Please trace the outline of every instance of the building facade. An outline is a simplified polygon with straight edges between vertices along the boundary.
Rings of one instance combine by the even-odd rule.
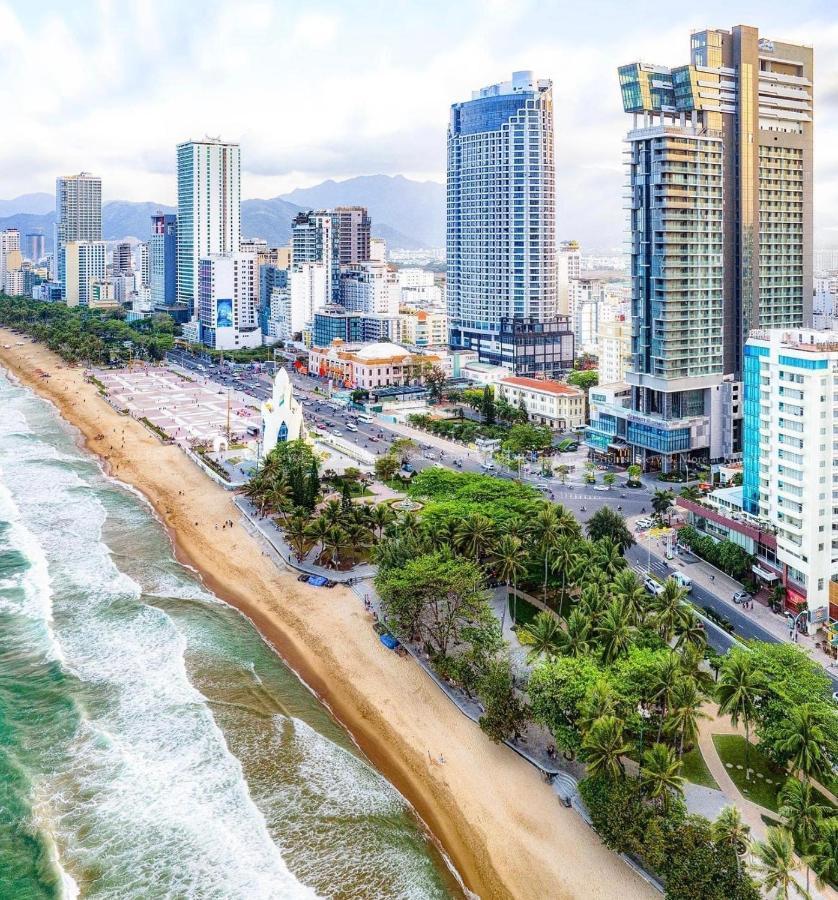
[[[741,419],[717,402],[720,394],[732,399],[728,383],[741,380],[744,338],[753,327],[799,326],[811,319],[812,271],[812,48],[763,39],[756,28],[736,25],[730,32],[712,29],[692,34],[690,64],[675,68],[637,63],[619,67],[619,82],[625,111],[633,116],[634,126],[627,136],[628,183],[626,196],[630,219],[632,298],[632,362],[625,379],[632,389],[632,459],[648,469],[674,470],[693,460],[719,461],[741,449]]]
[[[400,290],[397,282],[385,263],[366,261],[355,266],[342,268],[340,274],[339,300],[348,310],[371,314],[393,315],[398,314]]]
[[[256,258],[254,254],[238,253],[212,254],[200,260],[199,281],[199,313],[201,342],[212,348],[227,350],[256,347],[261,345],[261,332],[258,319],[258,296]]]
[[[309,352],[309,371],[313,374],[333,379],[346,387],[363,389],[420,384],[425,374],[432,366],[445,364],[442,356],[428,353],[418,353],[395,343],[372,343],[360,345],[346,345],[337,341],[326,347],[312,346]]]
[[[151,217],[151,237],[149,241],[150,295],[152,306],[157,309],[174,306],[177,300],[177,215],[158,213]]]
[[[585,393],[577,388],[559,381],[512,376],[501,379],[498,385],[498,396],[511,405],[525,409],[531,422],[562,432],[579,429],[585,426]]]
[[[240,149],[238,144],[208,138],[202,141],[189,141],[177,145],[178,212],[177,217],[177,298],[198,316],[200,259],[211,255],[239,253],[240,242]]]
[[[838,335],[828,331],[774,329],[753,331],[744,349],[743,509],[768,524],[776,534],[776,559],[792,599],[804,599],[815,622],[822,622],[828,614],[830,599],[835,597],[834,578],[838,578],[838,390]]]
[[[26,233],[26,250],[28,259],[34,263],[38,263],[46,257],[46,251],[45,234],[38,232]]]
[[[548,79],[536,80],[531,72],[515,72],[511,80],[475,91],[471,100],[452,105],[448,130],[447,194],[447,296],[451,347],[477,350],[481,361],[505,364],[501,343],[501,323],[505,318],[548,322],[557,314],[557,281],[555,211],[555,176],[552,85]]]
[[[581,277],[581,246],[575,239],[561,242],[558,255],[558,313],[568,315],[570,312],[570,284]]]
[[[63,262],[62,248],[68,242],[97,242],[102,240],[102,221],[101,178],[85,172],[75,175],[56,178],[56,216],[54,250],[56,257],[58,281],[63,285],[65,281],[62,270]]]
[[[299,213],[292,222],[292,252],[291,256],[292,270],[306,264],[318,264],[322,266],[326,276],[325,295],[322,303],[339,301],[340,281],[339,277],[340,271],[338,236],[332,212],[327,211]]]
[[[367,209],[361,206],[336,206],[332,212],[332,219],[336,237],[338,264],[342,266],[353,266],[370,259],[371,222]]]
[[[69,241],[64,243],[61,249],[63,282],[61,283],[62,295],[68,306],[89,306],[93,294],[92,285],[106,282],[106,244],[102,241]],[[97,288],[97,295],[102,291]]]
[[[600,324],[599,333],[598,362],[599,384],[611,384],[625,381],[625,376],[631,362],[631,323],[622,317]]]
[[[18,229],[12,228],[0,232],[0,291],[13,295],[12,282],[16,288],[15,274],[20,271],[22,264],[20,233]]]
[[[112,264],[112,274],[117,275],[132,274],[134,270],[133,263],[133,249],[131,243],[127,242],[119,242],[114,249]]]

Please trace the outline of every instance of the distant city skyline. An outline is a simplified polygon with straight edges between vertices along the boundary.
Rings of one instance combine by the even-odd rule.
[[[0,198],[53,189],[56,176],[88,169],[102,177],[104,199],[175,201],[175,145],[210,133],[243,145],[242,197],[271,197],[327,179],[367,174],[401,174],[420,180],[445,181],[445,132],[451,103],[469,96],[474,85],[494,83],[517,69],[532,69],[555,81],[558,235],[605,247],[618,245],[624,237],[622,146],[624,132],[616,68],[632,60],[677,61],[685,56],[689,31],[730,22],[730,7],[716,0],[689,9],[641,1],[628,7],[596,1],[583,8],[566,2],[522,3],[404,4],[395,9],[350,2],[340,7],[318,1],[302,10],[262,1],[236,4],[182,2],[167,8],[138,2],[122,4],[81,2],[70,10],[55,0],[32,5],[0,1],[0,71],[17,90],[8,92],[8,120],[17,124],[0,149]],[[741,2],[734,17],[738,22],[757,24],[766,36],[815,44],[817,132],[815,138],[815,245],[838,246],[838,63],[838,23],[829,0],[807,0],[794,4]],[[266,91],[277,114],[265,115],[262,99]],[[27,70],[37,71],[37,78],[21,78]]]

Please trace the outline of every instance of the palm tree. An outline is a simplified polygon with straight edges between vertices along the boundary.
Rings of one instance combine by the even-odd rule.
[[[566,620],[566,627],[561,648],[562,654],[575,657],[581,657],[588,654],[590,647],[589,637],[591,628],[588,620],[579,609],[574,609]]]
[[[612,590],[614,595],[623,602],[630,611],[635,625],[641,625],[645,617],[646,610],[648,606],[648,594],[634,571],[625,568],[616,573],[612,585]]]
[[[344,512],[341,502],[337,500],[329,500],[323,507],[321,511],[321,515],[325,516],[333,525],[337,524],[343,516]]]
[[[788,710],[788,717],[782,720],[779,726],[781,733],[781,740],[778,745],[779,749],[788,754],[795,770],[807,778],[820,774],[825,766],[823,751],[826,741],[822,715],[811,703],[792,707]]]
[[[820,831],[819,839],[812,845],[807,860],[817,875],[818,885],[822,887],[825,883],[838,884],[838,817],[830,817],[823,822]]]
[[[671,695],[669,713],[664,729],[678,736],[678,754],[679,758],[683,756],[685,745],[693,745],[698,737],[698,720],[708,716],[700,709],[702,699],[695,682],[692,678],[683,676],[676,683]]]
[[[623,737],[624,724],[613,715],[606,715],[593,722],[588,732],[584,735],[581,745],[581,757],[586,763],[590,775],[601,774],[612,780],[623,777],[625,772],[621,757],[631,752],[632,747]]]
[[[682,613],[675,624],[675,632],[677,636],[675,645],[676,649],[681,649],[687,645],[691,645],[701,650],[706,646],[706,636],[703,625],[696,615],[688,608],[682,606]]]
[[[701,497],[701,492],[696,486],[685,486],[679,492],[680,496],[685,499],[691,501],[698,501]]]
[[[311,548],[311,536],[309,530],[309,524],[305,515],[295,514],[288,519],[284,526],[285,537],[298,560],[304,559]]]
[[[562,529],[560,525],[556,506],[549,505],[541,508],[536,516],[533,528],[534,535],[539,553],[543,559],[544,568],[543,585],[543,597],[546,602],[548,570],[549,561],[552,553],[562,534]]]
[[[741,718],[745,729],[745,759],[746,779],[749,779],[748,757],[750,744],[749,737],[750,724],[753,720],[758,702],[763,692],[763,680],[754,668],[750,656],[741,653],[727,655],[722,665],[719,680],[716,686],[716,695],[720,713],[729,714],[733,724],[737,725]]]
[[[321,546],[318,556],[322,556],[325,552],[325,545],[326,537],[332,525],[332,524],[326,516],[321,514],[315,518],[308,525],[310,537]]]
[[[627,653],[632,644],[635,632],[635,628],[632,622],[631,610],[619,600],[614,600],[609,605],[602,616],[596,628],[595,633],[602,649],[603,661],[608,665]]]
[[[686,592],[673,579],[667,579],[660,593],[653,599],[652,604],[655,625],[663,641],[669,642],[682,614],[682,606]]]
[[[658,731],[657,742],[660,742],[664,724],[676,685],[682,676],[678,660],[676,654],[671,653],[656,665],[650,687],[651,695],[650,699],[660,706],[660,719]]]
[[[718,843],[730,847],[736,855],[738,869],[741,874],[741,861],[748,851],[750,844],[750,826],[744,822],[738,809],[734,806],[726,806],[720,813],[712,825],[712,836]]]
[[[330,528],[325,537],[325,541],[324,550],[329,559],[330,564],[334,567],[339,565],[341,553],[348,546],[349,540],[349,536],[346,530],[339,525],[335,525]]]
[[[806,854],[818,836],[820,825],[828,811],[826,806],[818,802],[816,793],[808,782],[802,782],[795,778],[789,778],[779,794],[779,813],[785,820],[787,826],[795,837],[802,852]],[[806,863],[806,890],[810,889],[810,868],[805,854],[803,858]]]
[[[619,546],[616,542],[608,538],[602,538],[594,543],[593,551],[591,555],[591,562],[603,571],[608,576],[609,580],[613,579],[621,570],[625,569],[627,565]]]
[[[380,540],[387,525],[395,520],[396,514],[388,503],[381,503],[370,509],[370,523],[377,532],[377,536]]]
[[[796,865],[793,840],[789,831],[780,827],[768,827],[765,841],[758,841],[752,846],[759,866],[760,884],[767,891],[773,891],[779,900],[788,900],[793,896],[792,891],[798,896],[810,900],[810,894],[797,884],[794,878],[794,872]]]
[[[561,536],[557,540],[553,550],[550,566],[553,572],[559,575],[561,586],[563,600],[567,593],[567,585],[573,574],[579,558],[578,545],[576,540],[569,536]]]
[[[606,716],[614,715],[616,711],[616,697],[607,680],[603,677],[598,680],[588,691],[581,706],[578,721],[578,726],[583,733],[588,732],[597,720]]]
[[[641,783],[652,801],[659,801],[664,811],[668,808],[669,794],[674,793],[681,794],[684,780],[680,773],[682,766],[682,762],[676,755],[673,749],[661,743],[655,743],[652,747],[646,750],[643,755],[640,771]]]
[[[674,495],[672,491],[663,489],[657,489],[652,496],[651,503],[654,510],[658,515],[664,515],[670,508],[674,499]]]
[[[554,614],[544,611],[540,611],[531,622],[523,627],[520,632],[524,639],[522,643],[530,644],[527,660],[531,664],[542,656],[552,658],[558,655],[563,642],[561,636],[563,632],[560,621]]]
[[[272,511],[283,513],[284,517],[287,517],[287,512],[291,499],[291,494],[287,484],[281,481],[275,481],[265,495],[264,502]]]
[[[480,513],[475,513],[468,516],[461,524],[456,533],[456,539],[458,548],[467,555],[472,556],[479,565],[481,557],[488,553],[494,541],[495,526],[491,519]]]
[[[502,629],[509,604],[509,592],[510,584],[517,589],[518,580],[526,571],[526,566],[524,562],[521,539],[516,534],[504,534],[495,546],[492,556],[492,562],[497,577],[506,582],[507,594],[502,620]]]

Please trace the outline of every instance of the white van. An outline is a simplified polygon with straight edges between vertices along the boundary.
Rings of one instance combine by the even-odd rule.
[[[355,432],[358,430],[356,424],[355,426],[352,422],[348,422],[345,426],[347,430],[351,432]]]
[[[358,420],[371,425],[374,421],[373,417],[366,413],[362,413],[358,415]]]
[[[692,588],[693,583],[691,577],[681,572],[675,572],[668,576],[682,588],[689,592]]]

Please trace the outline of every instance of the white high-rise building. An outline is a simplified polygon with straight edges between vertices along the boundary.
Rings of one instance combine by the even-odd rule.
[[[806,605],[815,623],[823,622],[828,615],[831,583],[838,578],[838,386],[838,340],[835,332],[796,328],[752,331],[744,350],[743,486],[743,510],[768,523],[776,538],[776,566],[787,589],[787,607],[792,610]],[[756,572],[763,578],[773,579],[771,573]]]
[[[210,254],[200,260],[199,279],[199,304],[200,336],[202,343],[212,348],[228,350],[261,346],[261,331],[258,318],[258,273],[255,253],[236,253]]]
[[[289,274],[289,286],[287,294],[283,294],[282,319],[284,323],[279,329],[279,337],[287,339],[300,332],[312,322],[314,311],[322,308],[330,302],[330,269],[324,262],[304,262],[294,266]]]
[[[571,283],[581,277],[581,248],[579,242],[571,240],[560,243],[558,258],[558,311],[563,314],[569,314],[570,308],[570,293]]]
[[[92,296],[92,284],[106,281],[106,245],[104,241],[67,241],[61,249],[63,278],[62,293],[68,306],[88,306]]]
[[[399,284],[389,271],[386,264],[370,261],[352,267],[344,267],[341,271],[341,286],[340,295],[341,303],[347,310],[373,314],[394,315],[398,313],[400,294]]]
[[[62,249],[67,242],[97,242],[102,240],[102,220],[101,179],[87,172],[83,172],[76,175],[56,178],[56,199],[55,256],[57,264],[56,276],[62,287],[62,296],[66,296],[64,289],[65,284]]]
[[[604,385],[623,382],[631,361],[631,325],[629,319],[625,318],[616,318],[600,323],[599,332],[598,362],[599,384]]]
[[[194,315],[198,313],[200,259],[219,254],[237,254],[240,247],[240,149],[238,144],[208,138],[201,141],[189,141],[177,145],[178,206],[177,249],[177,300],[188,304]]]

